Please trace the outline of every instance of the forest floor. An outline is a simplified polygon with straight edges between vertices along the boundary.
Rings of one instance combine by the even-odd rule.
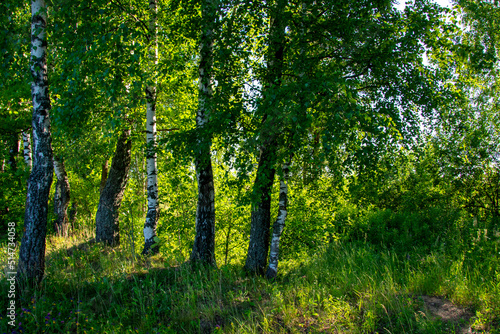
[[[69,240],[53,237],[47,240],[46,275],[39,290],[21,292],[15,328],[6,325],[3,310],[0,314],[0,333],[424,333],[500,333],[500,274],[495,278],[485,279],[485,271],[473,270],[441,253],[429,253],[399,254],[363,243],[336,243],[280,261],[279,277],[274,281],[246,274],[241,268],[243,261],[212,268],[197,267],[161,253],[151,258],[143,258],[132,252],[135,246],[125,244],[115,248],[105,247],[94,242],[90,237],[76,236]],[[7,281],[1,276],[0,289],[7,292]],[[6,310],[7,298],[0,298],[0,309]],[[6,263],[6,255],[0,255],[0,264]]]

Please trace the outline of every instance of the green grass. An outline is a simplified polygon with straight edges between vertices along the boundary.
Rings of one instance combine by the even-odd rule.
[[[281,261],[278,280],[271,282],[259,277],[250,276],[241,270],[243,259],[218,268],[201,268],[182,261],[177,262],[161,254],[145,260],[131,253],[131,248],[126,244],[115,249],[87,243],[89,235],[82,234],[67,240],[50,236],[47,245],[46,275],[39,290],[21,293],[15,328],[8,326],[2,310],[0,333],[41,333],[459,333],[460,323],[447,322],[431,316],[426,310],[422,295],[444,296],[457,305],[468,309],[472,316],[469,322],[476,332],[500,333],[500,269],[492,268],[493,275],[485,277],[484,271],[466,266],[464,258],[453,259],[443,251],[419,255],[419,251],[402,255],[386,250],[381,250],[367,243],[332,243],[309,254],[305,253]],[[8,286],[2,271],[1,290],[7,291]],[[2,295],[0,308],[6,310],[8,300]],[[6,254],[2,254],[1,263],[6,262]],[[483,266],[487,266],[487,259],[483,259]]]

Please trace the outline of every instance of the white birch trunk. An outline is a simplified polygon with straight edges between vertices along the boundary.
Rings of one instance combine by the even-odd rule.
[[[32,22],[31,27],[31,51],[30,68],[33,79],[31,88],[33,107],[32,117],[33,139],[34,144],[33,165],[28,184],[24,224],[25,231],[22,240],[19,255],[19,262],[17,274],[17,282],[36,286],[43,279],[45,264],[45,241],[47,224],[48,198],[53,176],[53,169],[49,112],[51,107],[49,95],[49,89],[47,71],[47,39],[46,35],[47,17],[47,8],[44,0],[32,0],[31,5]]]
[[[158,253],[159,247],[155,241],[159,210],[158,195],[157,172],[156,135],[156,86],[148,86],[146,89],[146,120],[147,146],[146,150],[147,170],[147,202],[148,208],[143,232],[145,240],[144,248],[142,254]],[[149,50],[149,56],[152,64],[157,65],[158,61],[157,24],[156,25],[157,7],[157,0],[149,0],[150,13],[151,17],[149,24],[151,46]]]
[[[32,162],[31,143],[31,137],[29,133],[24,131],[22,133],[23,143],[24,151],[23,149],[23,154],[26,165],[28,166],[31,171],[32,168]]]
[[[279,249],[280,239],[284,228],[287,215],[288,193],[288,184],[287,186],[289,175],[289,164],[284,164],[282,168],[283,172],[283,177],[280,181],[279,204],[279,210],[277,218],[274,224],[272,237],[271,241],[270,252],[270,256],[268,268],[265,276],[269,279],[277,277],[279,254]]]

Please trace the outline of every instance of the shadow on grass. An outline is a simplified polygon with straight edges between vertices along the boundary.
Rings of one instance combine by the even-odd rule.
[[[221,268],[204,267],[187,263],[182,263],[172,266],[166,266],[167,261],[159,255],[148,258],[133,256],[119,247],[112,248],[96,244],[94,239],[71,247],[52,251],[46,258],[47,268],[46,275],[39,289],[24,293],[17,308],[15,328],[1,326],[0,331],[10,333],[109,333],[128,332],[151,333],[210,333],[231,328],[235,323],[247,321],[250,313],[255,318],[257,293],[255,282],[267,283],[262,279],[244,276],[239,268],[231,266],[225,266]]]
[[[47,274],[40,289],[26,296],[19,307],[14,332],[33,333],[209,333],[217,332],[234,333],[346,333],[372,333],[379,332],[406,333],[425,333],[460,332],[464,325],[429,316],[426,312],[426,304],[419,296],[430,291],[438,291],[447,271],[439,257],[409,257],[379,250],[364,244],[338,244],[329,246],[315,254],[282,261],[278,278],[271,282],[262,278],[248,275],[238,266],[204,267],[186,263],[173,263],[161,254],[146,258],[133,255],[124,247],[111,248],[96,244],[92,240],[64,249],[54,249],[47,257]],[[1,327],[1,332],[10,332],[11,328]],[[5,301],[0,300],[1,307],[6,306]],[[424,284],[420,280],[419,276],[426,278]]]

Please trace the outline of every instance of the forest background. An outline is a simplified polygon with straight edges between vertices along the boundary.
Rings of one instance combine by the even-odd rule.
[[[2,67],[0,83],[0,226],[3,254],[2,291],[9,291],[9,271],[16,271],[16,325],[2,324],[2,332],[286,332],[388,332],[429,333],[473,331],[493,333],[500,332],[500,122],[498,84],[500,6],[496,1],[457,1],[448,9],[429,1],[414,1],[403,7],[389,1],[321,1],[141,0],[26,2],[4,0],[0,5]],[[453,304],[461,315],[450,320],[433,312],[426,302],[429,295]],[[6,311],[10,299],[0,298],[0,306]],[[9,249],[14,242],[15,256]]]

